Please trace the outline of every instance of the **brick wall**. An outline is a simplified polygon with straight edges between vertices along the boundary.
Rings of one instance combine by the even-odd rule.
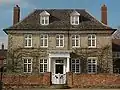
[[[11,75],[7,76],[9,75],[4,75],[3,78],[3,82],[5,87],[25,87],[38,86],[42,87],[46,86],[50,86],[51,82],[51,73],[47,73],[49,72],[43,74],[37,75]]]
[[[120,87],[120,75],[112,74],[79,74],[71,73],[67,73],[67,83],[69,87],[77,88],[81,88],[96,87],[104,87],[102,88],[106,87],[104,88],[108,87],[106,88],[113,87]]]

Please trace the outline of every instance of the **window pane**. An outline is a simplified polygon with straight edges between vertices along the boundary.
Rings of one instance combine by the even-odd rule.
[[[72,35],[72,39],[75,39],[75,35]]]
[[[76,23],[74,24],[78,24],[78,20],[74,22]]]
[[[59,38],[59,35],[56,35],[56,38]]]
[[[27,63],[27,59],[24,59],[24,63]]]
[[[41,23],[44,24],[44,20],[43,19]]]
[[[47,39],[45,39],[44,42],[44,46],[47,46]]]
[[[79,40],[76,40],[76,46],[79,46]]]
[[[72,72],[75,72],[75,64],[72,64]]]
[[[40,59],[40,63],[43,63],[43,59]]]
[[[27,38],[27,35],[25,35],[25,38]]]
[[[88,40],[88,46],[91,46],[91,40]]]
[[[44,72],[47,72],[47,64],[44,64]]]
[[[57,38],[56,42],[56,46],[59,46],[59,40]]]
[[[31,64],[28,64],[28,72],[31,72]]]
[[[40,35],[40,38],[43,38],[43,35]]]
[[[72,60],[72,63],[75,63],[75,60]]]
[[[40,45],[43,46],[43,38],[40,42]]]
[[[24,72],[27,72],[27,64],[24,64]]]
[[[76,66],[76,72],[77,72],[81,71],[79,69],[80,65],[78,63]]]
[[[27,46],[27,40],[25,40],[25,46]]]
[[[75,46],[75,40],[72,40],[72,46]]]
[[[63,38],[63,35],[60,35],[60,38]]]
[[[28,59],[28,63],[31,63],[31,59]]]
[[[95,46],[95,40],[92,40],[92,46]]]
[[[45,24],[48,24],[48,20],[45,20]]]
[[[43,64],[40,64],[40,72],[43,72]]]
[[[63,40],[60,40],[60,46],[63,46]]]
[[[79,35],[76,35],[76,38],[79,39]]]
[[[29,39],[28,46],[32,46],[31,43],[31,39]]]
[[[90,36],[89,34],[88,39],[91,39],[91,35]]]
[[[92,35],[92,38],[95,39],[95,35]]]
[[[44,63],[47,63],[47,59],[44,59]]]
[[[44,35],[44,38],[48,38],[47,35]]]
[[[77,58],[76,63],[80,63],[80,59],[79,61]]]

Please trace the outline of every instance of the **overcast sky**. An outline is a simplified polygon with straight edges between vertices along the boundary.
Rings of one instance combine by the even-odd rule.
[[[114,28],[118,28],[116,27],[120,26],[120,0],[0,0],[0,46],[2,42],[3,43],[5,44],[5,47],[7,47],[7,35],[3,32],[3,28],[6,28],[12,25],[12,18],[13,8],[17,3],[20,6],[21,10],[21,19],[22,19],[36,8],[79,8],[86,9],[88,11],[95,17],[96,17],[99,21],[101,17],[100,8],[102,4],[106,4],[108,8],[108,22],[109,26],[113,27]],[[1,49],[1,45],[0,47]]]

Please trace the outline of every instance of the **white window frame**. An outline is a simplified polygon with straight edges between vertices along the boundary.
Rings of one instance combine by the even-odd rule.
[[[40,16],[40,23],[41,25],[49,25],[49,16],[48,15]],[[47,23],[46,23],[46,20],[47,20]],[[43,19],[43,22],[42,22]],[[43,23],[44,22],[44,23]]]
[[[24,73],[28,73],[32,73],[32,65],[33,58],[31,57],[24,57],[22,58],[23,62],[23,71]],[[31,71],[29,72],[28,71],[28,65],[31,64]],[[27,69],[26,72],[24,70],[24,65],[26,64],[27,65]],[[24,59],[26,59],[27,61],[27,63],[25,63],[24,64]],[[28,60],[29,59],[31,59],[31,63],[28,62]]]
[[[41,34],[40,36],[40,47],[48,47],[48,34]],[[45,46],[45,40],[47,40],[47,46]],[[41,45],[41,41],[43,44],[44,45]],[[42,39],[41,37],[42,35],[43,37]],[[44,37],[47,36],[47,38]]]
[[[64,36],[63,34],[58,34],[56,36],[56,47],[65,47],[64,46]],[[61,44],[61,39],[63,44],[62,46],[61,46],[60,42]],[[57,39],[59,42],[58,46],[57,45]],[[61,35],[63,36],[63,38],[60,38]],[[58,35],[59,37],[58,39],[57,37]]]
[[[72,15],[70,19],[71,23],[71,25],[79,25],[79,16],[77,15]],[[78,23],[76,23],[77,20]]]
[[[73,39],[75,43],[75,46],[72,45],[73,48],[77,48],[80,47],[80,35],[76,35],[72,35],[72,42],[73,44]],[[78,41],[78,47],[77,44],[77,39]],[[73,38],[73,36],[75,37],[76,38]],[[78,36],[78,39],[77,37]]]
[[[75,59],[71,59],[71,71],[72,72],[73,72],[72,68],[73,69],[72,65],[75,65],[75,72],[73,73],[81,73],[81,70],[80,59]],[[77,65],[79,65],[79,72],[77,72],[77,67],[76,69]],[[75,62],[74,64],[72,61],[74,60]],[[79,60],[79,63],[77,63],[77,60]]]
[[[42,73],[49,71],[48,70],[48,59],[44,58],[40,58],[42,59],[39,59],[39,72]],[[43,66],[43,72],[40,71],[40,64],[44,65]],[[45,72],[45,67],[44,69],[45,65],[47,65],[47,70]],[[43,60],[43,63],[40,63],[40,60]],[[44,62],[44,60],[47,60],[47,63]]]
[[[94,34],[89,34],[88,37],[88,41],[89,43],[89,39],[90,41],[90,47],[88,43],[88,47],[89,48],[96,48],[96,35]],[[95,40],[95,44],[94,42],[95,46],[92,45],[92,44],[93,40]],[[92,38],[92,36],[95,36],[95,38]],[[89,37],[90,35],[90,38]]]
[[[28,48],[32,47],[32,34],[25,34],[24,37],[24,47]],[[29,40],[31,40],[31,45],[29,47]],[[27,46],[26,44],[27,41]],[[27,37],[26,38],[26,36],[27,36]],[[30,39],[30,37],[31,37],[31,38]]]
[[[96,57],[88,57],[87,62],[87,70],[88,74],[96,74],[97,72],[97,64],[98,58]],[[91,65],[91,71],[89,73],[89,65]],[[95,65],[95,72],[93,72],[93,65]],[[89,64],[88,60],[91,60]],[[94,59],[95,61],[96,62],[93,61]]]

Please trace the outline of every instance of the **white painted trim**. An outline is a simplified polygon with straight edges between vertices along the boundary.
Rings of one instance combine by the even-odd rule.
[[[48,72],[51,72],[51,59],[50,56],[48,60],[50,60],[48,62],[49,64],[48,67],[49,65]]]
[[[67,57],[67,63],[66,72],[70,72],[70,59],[71,58]]]
[[[61,52],[62,53],[49,53],[49,57],[65,57],[68,58],[66,57],[70,58],[70,54],[69,53],[65,53]]]

